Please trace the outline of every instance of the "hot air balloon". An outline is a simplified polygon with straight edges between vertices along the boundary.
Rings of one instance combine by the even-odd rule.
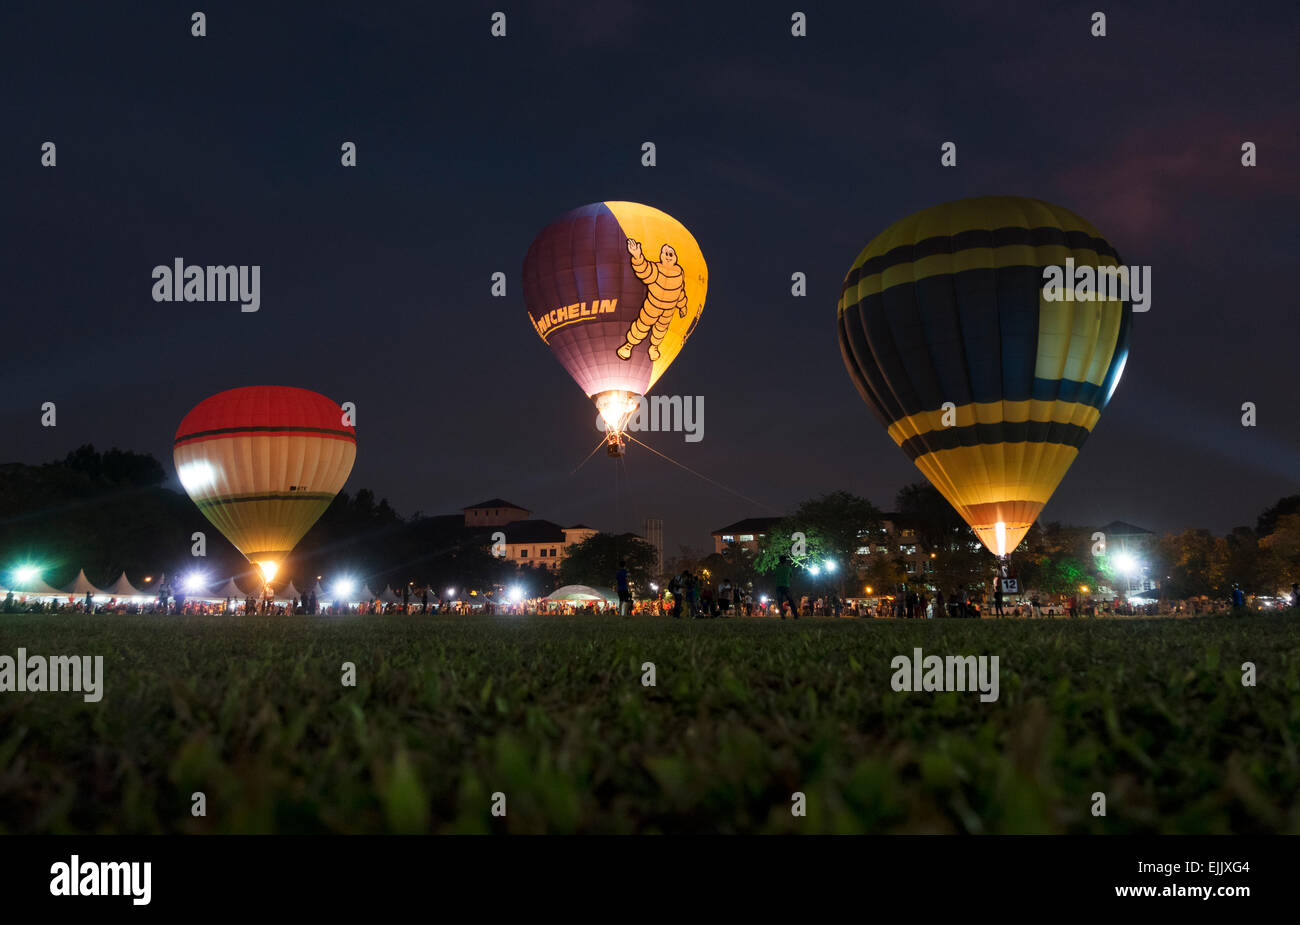
[[[181,484],[203,513],[249,561],[258,565],[268,584],[296,544],[325,511],[347,480],[356,456],[355,428],[345,422],[339,404],[315,392],[295,387],[257,386],[228,390],[205,399],[184,417],[174,437],[174,461]]]
[[[842,356],[857,389],[897,443],[995,555],[1004,556],[1020,542],[1070,466],[1119,382],[1128,354],[1132,309],[1129,300],[1059,301],[1044,298],[1044,267],[1115,267],[1122,264],[1117,252],[1092,225],[1066,209],[1034,199],[986,196],[938,205],[897,222],[873,239],[858,256],[845,279],[838,305],[838,335]]]
[[[707,267],[696,240],[680,222],[658,209],[638,203],[611,201],[582,206],[565,214],[542,230],[528,250],[522,270],[525,305],[534,329],[598,409],[607,433],[607,450],[611,457],[623,454],[624,429],[645,395],[677,356],[700,318],[707,291]]]

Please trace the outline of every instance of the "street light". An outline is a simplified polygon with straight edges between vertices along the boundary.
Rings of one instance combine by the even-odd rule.
[[[825,563],[825,567],[828,573],[834,573],[837,569],[837,564],[835,560],[829,560]]]

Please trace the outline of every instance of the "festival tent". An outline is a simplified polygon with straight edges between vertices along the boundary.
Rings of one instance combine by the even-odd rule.
[[[351,603],[370,603],[376,600],[376,595],[372,592],[368,586],[363,586],[361,595],[355,598]]]
[[[17,587],[12,589],[16,596],[22,597],[55,598],[63,599],[67,597],[67,593],[49,585],[42,580],[38,578],[27,582],[21,588]]]
[[[545,602],[574,603],[604,603],[616,605],[620,602],[618,597],[611,592],[584,585],[568,585],[557,589],[545,598]]]
[[[393,592],[389,586],[385,586],[383,593],[379,596],[378,600],[384,604],[395,604],[400,603],[400,598]]]
[[[318,600],[325,600],[328,595],[321,582],[318,578],[315,584],[309,593],[313,593],[317,596]]]
[[[275,600],[297,601],[303,596],[291,580],[279,592],[274,595]]]
[[[241,600],[246,600],[249,595],[234,582],[233,578],[228,578],[227,582],[221,587],[215,590],[211,596],[222,600],[230,599]]]
[[[139,597],[144,598],[153,596],[142,593],[131,584],[123,571],[118,580],[104,590],[102,593],[110,597],[114,597],[119,599],[131,597]]]
[[[73,583],[64,590],[66,594],[82,596],[87,593],[94,595],[101,595],[104,593],[90,583],[85,574],[84,569],[81,569]]]

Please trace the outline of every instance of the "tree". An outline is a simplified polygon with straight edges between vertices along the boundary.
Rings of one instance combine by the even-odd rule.
[[[868,500],[843,491],[836,491],[802,503],[795,513],[781,520],[771,531],[760,549],[756,564],[757,570],[764,573],[772,572],[782,555],[790,555],[796,565],[809,570],[814,566],[820,568],[830,562],[834,562],[835,580],[842,597],[847,576],[855,579],[866,560],[858,553],[865,540],[879,530],[883,521],[882,513]],[[797,547],[794,541],[795,534],[803,534],[803,543]]]
[[[997,561],[987,551],[964,520],[934,486],[927,482],[916,482],[903,487],[896,496],[896,527],[911,532],[912,545],[930,558],[930,570],[913,578],[948,593],[960,588],[981,587],[995,571]]]
[[[613,589],[620,562],[626,560],[630,585],[640,597],[648,596],[650,582],[654,576],[658,555],[654,546],[633,534],[620,534],[597,533],[582,542],[569,547],[567,554],[561,565],[561,579],[564,584],[583,584],[598,588]]]
[[[866,594],[883,595],[895,593],[900,585],[905,583],[909,578],[906,560],[900,556],[873,552],[859,575],[859,581],[863,585],[862,592]],[[865,591],[867,587],[872,588],[870,592]]]
[[[1215,537],[1206,529],[1190,529],[1177,534],[1169,534],[1161,538],[1157,546],[1158,553],[1166,568],[1165,580],[1162,586],[1169,598],[1183,599],[1201,596],[1217,595],[1223,591],[1219,555],[1216,551]]]
[[[1288,589],[1292,583],[1300,582],[1300,512],[1280,516],[1275,522],[1273,530],[1261,542],[1267,562],[1264,568],[1271,579],[1273,589]]]
[[[756,566],[757,557],[754,552],[739,544],[726,544],[720,553],[713,553],[700,560],[695,571],[708,574],[708,582],[716,585],[728,579],[734,586],[741,588],[751,587],[760,576]]]
[[[1280,519],[1288,515],[1300,514],[1300,495],[1293,495],[1282,498],[1259,515],[1256,527],[1257,536],[1264,537],[1273,533]]]

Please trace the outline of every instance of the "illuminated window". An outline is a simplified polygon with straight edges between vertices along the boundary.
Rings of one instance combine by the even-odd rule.
[[[747,535],[740,535],[740,542],[754,542],[754,535],[749,534]]]

